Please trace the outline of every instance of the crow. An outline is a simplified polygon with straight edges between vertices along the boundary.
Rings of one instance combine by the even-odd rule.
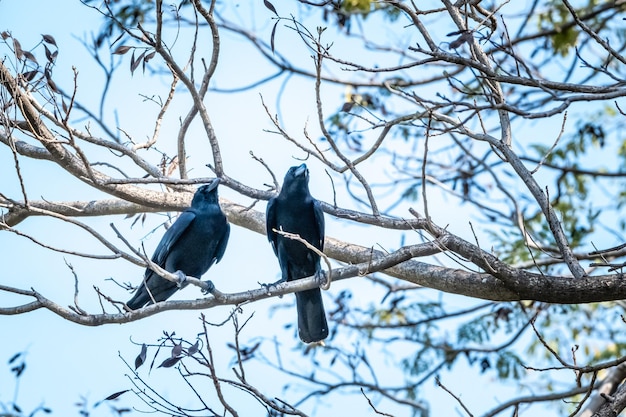
[[[143,281],[137,289],[134,295],[126,304],[130,309],[135,310],[153,302],[164,301],[174,294],[184,281],[186,276],[200,278],[211,266],[215,262],[219,262],[225,252],[230,232],[230,226],[218,203],[217,188],[220,179],[216,179],[211,182],[198,188],[194,196],[190,207],[184,211],[164,234],[152,257],[152,262],[164,269],[179,276],[180,283],[172,282],[160,276],[148,267],[145,272]],[[213,287],[209,280],[209,287]]]
[[[281,231],[296,234],[322,252],[324,244],[324,216],[319,202],[312,197],[308,188],[309,174],[306,164],[290,167],[286,174],[282,189],[278,195],[269,200],[266,212],[266,226],[268,238],[278,259],[282,274],[282,281],[292,281],[321,273],[320,256],[299,241],[284,236],[275,231]],[[318,342],[328,337],[328,328],[320,288],[296,292],[296,299],[298,319],[298,331],[300,339],[306,343]]]

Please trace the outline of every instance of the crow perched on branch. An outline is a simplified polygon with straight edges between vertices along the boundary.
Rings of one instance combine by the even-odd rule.
[[[310,194],[308,187],[309,173],[305,164],[289,168],[285,177],[282,189],[279,195],[269,200],[266,213],[266,225],[268,238],[279,261],[282,273],[282,280],[291,281],[315,275],[321,274],[320,256],[299,241],[282,235],[276,231],[296,234],[322,252],[324,243],[324,216],[319,204]],[[328,337],[328,326],[324,310],[320,288],[296,292],[299,337],[304,343],[318,342]]]
[[[230,226],[219,205],[217,193],[219,179],[215,179],[210,183],[199,187],[194,196],[190,207],[183,212],[165,233],[152,256],[152,262],[164,269],[179,276],[180,283],[172,282],[160,276],[149,268],[146,269],[143,282],[139,285],[133,297],[125,304],[131,309],[135,310],[153,302],[163,301],[173,295],[185,280],[186,276],[200,278],[210,267],[215,262],[219,262],[225,252],[230,232]]]

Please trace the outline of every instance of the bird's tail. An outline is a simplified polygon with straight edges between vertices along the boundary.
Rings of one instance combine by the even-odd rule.
[[[298,326],[299,336],[302,341],[306,343],[311,343],[320,341],[324,339],[328,336],[328,326],[325,313],[320,288],[314,288],[314,289],[302,291],[296,293],[296,298],[298,318]]]

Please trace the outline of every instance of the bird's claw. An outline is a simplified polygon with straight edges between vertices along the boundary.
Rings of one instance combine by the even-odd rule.
[[[202,281],[204,285],[201,291],[202,291],[202,293],[206,295],[215,291],[215,286],[211,280],[206,280],[208,281]]]
[[[281,283],[286,281],[285,279],[281,279],[273,283],[264,283],[258,282],[258,283],[261,287],[265,289],[265,290],[268,294],[271,293],[271,287],[275,286]]]
[[[175,273],[174,271],[174,275],[176,275],[178,279],[177,286],[179,289],[183,287],[187,279],[187,277],[185,273],[179,270],[178,269]]]
[[[321,289],[328,290],[330,287],[331,282],[330,275],[324,271],[320,270],[315,273],[315,275],[316,279]]]

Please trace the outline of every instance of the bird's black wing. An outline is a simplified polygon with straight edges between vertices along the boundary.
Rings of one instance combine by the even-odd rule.
[[[188,209],[182,213],[167,231],[165,232],[152,257],[152,261],[158,265],[164,268],[167,257],[174,246],[181,236],[193,222],[196,217],[196,215],[193,209]]]
[[[167,299],[177,288],[176,284],[169,281],[161,277],[149,268],[146,268],[143,281],[137,289],[133,297],[126,303],[129,308],[133,310],[140,308],[151,302],[153,298],[157,301],[161,301]],[[188,209],[182,213],[172,225],[164,234],[156,248],[151,260],[162,268],[166,268],[166,262],[168,257],[175,248],[175,244],[195,220],[196,215],[193,209]]]
[[[315,246],[323,252],[324,247],[325,233],[325,223],[323,211],[320,204],[318,200],[314,200],[313,207],[315,219],[315,223],[318,231],[319,238],[319,242],[310,242]],[[319,246],[314,244],[317,243],[319,244]]]
[[[276,201],[274,197],[268,201],[266,212],[266,228],[267,236],[268,240],[271,244],[275,254],[278,256],[277,241],[278,234],[272,230],[277,229],[276,208]]]
[[[215,258],[216,263],[220,261],[224,254],[226,249],[229,238],[230,232],[230,224],[227,223],[225,232],[218,243],[216,250],[214,260]]]

